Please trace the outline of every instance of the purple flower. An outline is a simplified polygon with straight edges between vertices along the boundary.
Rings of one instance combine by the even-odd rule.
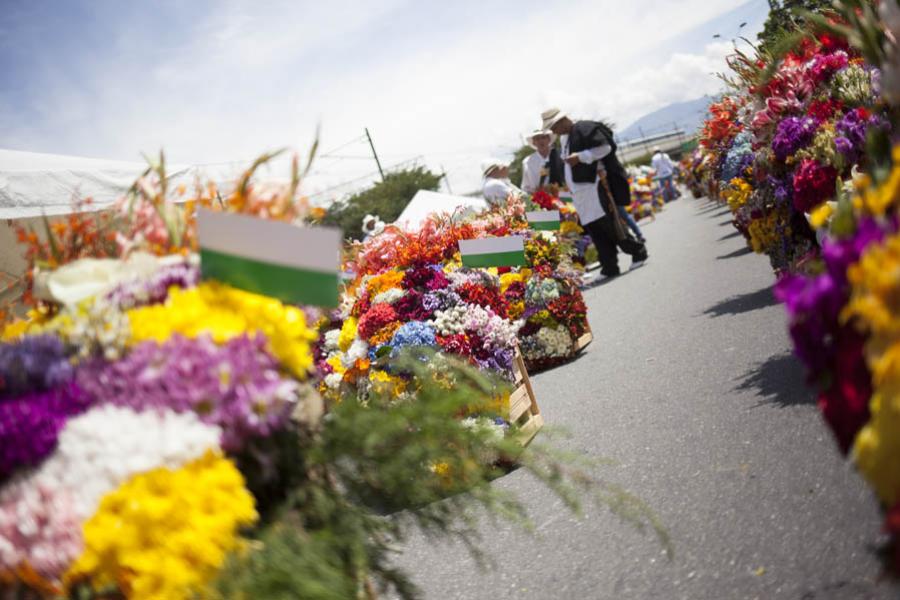
[[[85,410],[89,404],[88,399],[76,383],[70,380],[62,385],[49,390],[34,390],[14,398],[0,401],[0,479],[5,478],[18,468],[37,465],[55,449],[59,434],[68,418]]]
[[[168,296],[168,290],[173,286],[181,288],[188,288],[196,286],[199,282],[200,276],[199,268],[188,263],[184,262],[163,267],[148,279],[128,282],[119,286],[108,294],[107,298],[114,304],[123,309],[164,302]]]
[[[808,145],[813,139],[820,123],[812,117],[789,117],[779,122],[772,144],[772,149],[777,159],[783,161],[800,149]]]
[[[241,450],[248,438],[267,435],[285,425],[296,400],[297,388],[296,383],[280,374],[277,361],[265,350],[266,340],[264,336],[239,336],[218,347],[209,337],[189,339],[176,335],[160,346],[151,341],[137,345],[125,359],[111,363],[96,361],[78,369],[78,383],[96,403],[110,403],[142,410],[157,408],[179,412],[194,411],[202,421],[222,427],[222,447],[229,451]]]
[[[433,313],[438,310],[446,310],[463,302],[457,293],[448,289],[429,291],[423,295],[421,299],[421,307],[428,313]]]
[[[775,286],[775,296],[784,303],[790,320],[790,331],[797,355],[808,368],[813,379],[817,379],[828,372],[834,361],[835,351],[832,341],[840,328],[839,315],[849,296],[849,285],[847,279],[847,268],[858,260],[868,245],[883,238],[884,232],[874,220],[867,219],[860,222],[853,237],[843,240],[826,239],[822,248],[822,256],[825,267],[824,273],[810,277],[792,274],[784,275]]]
[[[64,345],[60,339],[52,335],[40,335],[38,336],[27,336],[17,342],[9,344],[0,344],[0,402],[7,397],[17,396],[30,391],[45,390],[62,384],[72,378],[73,369],[66,355]]]

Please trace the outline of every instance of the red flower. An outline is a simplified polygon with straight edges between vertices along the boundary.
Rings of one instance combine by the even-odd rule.
[[[446,336],[437,336],[437,342],[441,349],[448,353],[454,354],[465,357],[470,357],[472,353],[472,346],[470,341],[466,334],[455,334]]]
[[[557,208],[556,203],[556,199],[546,191],[542,189],[535,192],[532,198],[533,202],[545,210],[550,210]]]
[[[430,319],[433,315],[433,313],[425,309],[422,304],[422,293],[414,290],[407,290],[405,293],[393,306],[397,316],[401,320],[405,322],[416,320],[417,321],[422,321]]]
[[[368,339],[386,325],[398,319],[398,315],[392,306],[384,303],[373,305],[361,318],[358,325],[358,333],[363,339]]]
[[[823,202],[831,198],[835,192],[835,182],[837,178],[837,172],[833,167],[823,165],[814,159],[804,159],[801,164],[793,179],[793,186],[794,190],[793,203],[796,210],[800,212],[808,212]]]
[[[871,377],[863,355],[864,337],[848,328],[842,328],[837,334],[832,386],[819,396],[818,404],[824,418],[832,430],[842,451],[847,453],[860,429],[869,421],[869,401],[872,394]]]
[[[843,104],[840,100],[830,99],[825,100],[815,100],[811,102],[807,110],[808,115],[819,121],[828,121],[838,112],[843,110]]]
[[[466,304],[467,303],[490,308],[494,312],[505,319],[508,314],[508,305],[506,300],[499,293],[498,289],[468,282],[458,287],[456,291]]]

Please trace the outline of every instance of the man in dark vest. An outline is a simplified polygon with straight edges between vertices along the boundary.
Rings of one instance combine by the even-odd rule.
[[[625,205],[630,204],[630,189],[626,171],[616,156],[616,147],[611,129],[603,123],[592,121],[574,121],[558,108],[552,108],[542,113],[543,129],[548,129],[560,137],[565,173],[565,180],[572,194],[582,225],[591,237],[598,251],[602,276],[613,277],[620,274],[618,263],[617,246],[632,257],[632,267],[641,265],[648,257],[645,245],[634,239],[618,220],[616,204]]]

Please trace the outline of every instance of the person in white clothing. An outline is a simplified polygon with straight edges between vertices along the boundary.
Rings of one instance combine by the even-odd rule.
[[[556,137],[551,131],[541,130],[535,130],[526,138],[526,142],[537,151],[522,160],[522,189],[527,193],[532,194],[539,189],[552,182],[551,175],[552,168],[551,163],[558,162],[558,152],[552,145]]]
[[[655,177],[662,189],[664,201],[669,202],[674,199],[679,195],[675,187],[673,179],[674,173],[674,164],[670,157],[657,146],[653,150],[653,155],[651,161],[651,165],[655,173]]]
[[[512,194],[521,194],[523,191],[516,187],[509,179],[509,163],[498,159],[488,159],[482,162],[483,181],[482,190],[484,196],[490,205],[494,206],[505,204],[508,198]]]

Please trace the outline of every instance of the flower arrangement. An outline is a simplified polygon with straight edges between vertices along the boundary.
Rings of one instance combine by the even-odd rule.
[[[896,534],[898,530],[889,526],[900,497],[900,472],[897,468],[900,449],[896,444],[900,422],[895,409],[894,356],[900,348],[897,325],[898,308],[891,298],[898,292],[896,275],[900,262],[896,197],[900,182],[900,167],[895,166],[882,184],[876,186],[863,177],[858,183],[858,193],[852,201],[845,198],[824,214],[831,219],[823,224],[826,233],[822,245],[821,258],[804,273],[786,274],[778,282],[775,293],[785,304],[789,316],[790,330],[796,353],[807,368],[809,381],[819,389],[819,407],[843,452],[850,454],[863,475],[871,484],[888,512],[888,530]],[[894,149],[895,165],[900,163],[900,149]],[[895,566],[900,568],[900,552],[896,552]]]
[[[884,108],[871,82],[878,77],[876,68],[864,62],[857,51],[825,32],[801,41],[781,60],[762,53],[752,57],[738,51],[729,59],[735,92],[710,106],[701,137],[705,176],[713,193],[719,189],[734,215],[734,222],[755,252],[768,255],[775,272],[798,270],[811,255],[821,251],[807,217],[826,202],[833,200],[842,184],[850,178],[855,168],[866,167],[866,139],[870,134],[885,135],[888,129]]]
[[[462,223],[448,216],[431,217],[417,232],[389,228],[381,235],[356,246],[346,268],[358,274],[358,280],[350,285],[342,303],[342,317],[331,327],[347,324],[350,317],[358,319],[359,342],[368,345],[371,362],[381,346],[387,345],[400,326],[411,321],[430,322],[437,332],[437,347],[449,353],[468,356],[473,364],[509,371],[510,348],[483,347],[485,337],[465,325],[493,323],[494,319],[483,320],[483,309],[517,327],[520,341],[543,327],[560,328],[552,348],[523,353],[529,369],[540,370],[576,355],[575,339],[587,330],[586,312],[579,288],[584,253],[580,228],[558,233],[531,231],[524,217],[526,202],[513,197],[507,205],[490,209]],[[495,270],[491,273],[462,269],[458,251],[458,240],[511,234],[524,235],[528,268]],[[318,361],[333,391],[343,382],[351,381],[369,385],[361,374],[372,366],[364,361],[351,366],[347,352],[350,342],[337,349],[344,357]],[[561,227],[575,217],[573,208],[559,200],[557,189],[545,189],[528,200],[529,206],[561,210]],[[549,317],[547,304],[565,296],[566,300],[557,304],[556,317]],[[532,339],[528,348],[537,348],[551,336]],[[558,343],[564,335],[571,337],[567,345]],[[323,355],[336,352],[334,344]]]

